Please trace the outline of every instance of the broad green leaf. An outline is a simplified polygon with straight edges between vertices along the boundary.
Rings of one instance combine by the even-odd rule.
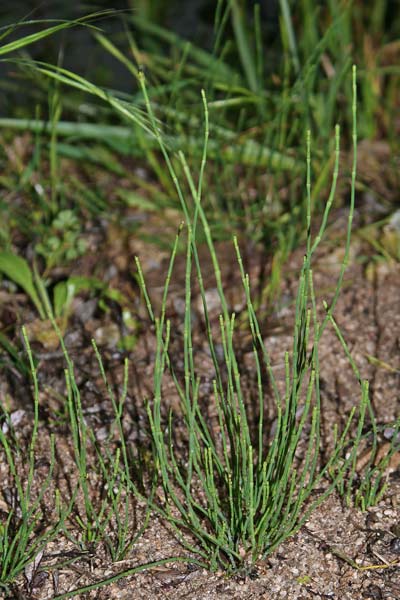
[[[54,288],[53,293],[53,298],[54,314],[56,318],[61,316],[65,312],[67,308],[70,304],[72,298],[69,293],[70,290],[66,281],[62,281],[57,284]]]
[[[81,291],[101,290],[104,284],[95,278],[92,278],[80,276],[76,276],[60,282],[54,287],[53,296],[54,313],[56,317],[60,317],[66,314],[75,295]]]
[[[34,284],[32,272],[26,260],[10,252],[2,251],[4,252],[0,252],[0,271],[9,279],[15,283],[25,291],[35,305],[41,318],[45,319],[45,311],[39,297]]]
[[[130,303],[125,295],[117,289],[108,288],[98,279],[93,277],[73,276],[66,280],[58,283],[54,288],[53,297],[54,313],[56,317],[60,317],[64,316],[68,310],[73,299],[79,292],[86,291],[96,292],[105,298],[115,301],[121,306],[126,306]]]

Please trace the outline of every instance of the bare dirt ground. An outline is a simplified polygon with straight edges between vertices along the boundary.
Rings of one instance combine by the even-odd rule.
[[[86,599],[217,598],[227,599],[284,598],[289,600],[334,599],[356,600],[364,598],[400,600],[400,468],[397,454],[388,471],[388,489],[379,504],[365,513],[345,506],[341,498],[334,494],[316,511],[296,535],[284,542],[273,555],[258,563],[251,576],[227,578],[223,573],[211,573],[190,564],[172,562],[165,566],[152,569],[78,596]],[[379,424],[391,423],[399,415],[400,264],[383,262],[369,272],[359,260],[363,252],[361,241],[355,238],[352,245],[351,260],[335,315],[363,378],[369,378],[373,404]],[[112,564],[101,545],[83,552],[62,536],[47,546],[37,570],[26,572],[6,598],[49,599],[146,562],[186,554],[169,529],[156,517],[152,517],[147,528],[124,561]],[[116,311],[100,316],[91,299],[76,302],[66,339],[81,390],[84,413],[100,442],[106,436],[112,417],[90,344],[90,338],[95,337],[100,345],[111,381],[117,390],[122,386],[122,355],[116,347],[120,322]],[[133,255],[144,252],[138,241],[121,238],[119,249],[114,242],[112,255],[93,254],[75,268],[82,274],[93,270],[95,263],[112,285],[123,289],[132,300],[140,326],[138,343],[130,353],[130,383],[127,401],[126,425],[128,442],[142,441],[145,416],[142,399],[151,394],[151,378],[155,336],[148,324],[133,276]],[[62,411],[63,359],[59,351],[46,351],[33,341],[34,348],[41,358],[39,368],[41,388],[41,423],[38,452],[38,475],[48,467],[48,431],[57,431],[57,484],[66,498],[73,478],[71,445],[65,427],[55,416]],[[321,343],[320,354],[324,444],[330,448],[333,422],[341,424],[359,398],[359,387],[333,331],[328,328]],[[283,374],[283,354],[290,346],[297,272],[303,256],[300,248],[286,267],[280,300],[272,313],[263,320],[263,334],[275,365],[278,380]],[[1,392],[11,412],[23,410],[16,431],[18,436],[29,438],[32,408],[29,391],[11,369],[1,383]],[[342,251],[333,236],[316,259],[314,274],[319,304],[332,293],[332,283],[338,275]],[[243,301],[237,267],[229,244],[222,244],[219,250],[230,305],[240,312]],[[142,260],[151,296],[157,306],[165,272],[165,256],[147,251]],[[179,258],[169,308],[179,338],[179,322],[182,317],[182,258]],[[268,267],[256,248],[243,249],[252,280],[257,282],[261,270]],[[195,355],[202,375],[207,381],[209,357],[199,338]],[[7,492],[11,484],[4,464],[0,464],[3,495],[0,504],[3,516],[8,511]],[[140,503],[132,509],[132,528],[138,528],[143,520],[143,508]],[[243,364],[250,363],[251,349],[244,338],[241,353]],[[215,285],[210,274],[205,278],[211,304],[215,295]],[[59,566],[67,557],[75,559],[69,565]],[[173,392],[167,401],[174,405]],[[93,489],[97,482],[93,475]]]

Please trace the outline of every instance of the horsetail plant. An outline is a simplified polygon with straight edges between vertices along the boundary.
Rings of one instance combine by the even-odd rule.
[[[242,381],[235,341],[235,314],[230,314],[222,283],[221,273],[209,225],[201,203],[202,181],[206,162],[209,131],[206,96],[202,91],[205,121],[203,155],[197,187],[183,153],[178,154],[192,197],[190,204],[186,199],[151,106],[143,75],[139,76],[150,121],[181,203],[187,232],[183,351],[184,377],[177,374],[169,348],[172,334],[170,321],[166,317],[168,290],[176,252],[176,242],[172,254],[165,285],[160,318],[154,315],[138,259],[139,278],[156,336],[153,399],[148,404],[148,414],[156,469],[159,473],[159,484],[163,491],[162,500],[153,503],[153,508],[166,518],[185,547],[205,561],[212,570],[222,568],[229,573],[251,569],[256,560],[269,554],[285,539],[296,532],[311,513],[343,479],[354,458],[361,437],[356,435],[353,451],[345,461],[340,460],[344,447],[348,447],[350,428],[356,415],[363,422],[368,400],[367,384],[363,384],[359,409],[353,408],[341,433],[335,429],[335,446],[325,465],[320,466],[320,437],[321,403],[318,348],[323,331],[330,319],[328,314],[320,324],[312,281],[312,257],[322,240],[335,194],[339,161],[339,126],[336,130],[335,164],[331,190],[316,239],[311,238],[311,152],[310,134],[307,139],[307,247],[297,291],[292,351],[285,354],[285,392],[281,393],[274,374],[268,350],[263,340],[251,296],[249,276],[245,273],[238,242],[234,239],[246,302],[248,324],[251,334],[257,386],[258,426],[254,437],[249,416],[249,393]],[[195,276],[202,299],[208,344],[213,363],[213,392],[208,401],[216,406],[218,426],[213,428],[206,415],[206,399],[201,396],[192,337],[192,310],[191,291]],[[200,222],[203,229],[213,267],[221,308],[219,336],[223,359],[217,360],[216,334],[212,329],[195,235]],[[166,422],[162,410],[164,402],[163,381],[168,369],[178,395],[185,429],[185,450],[177,449],[175,417],[171,409]],[[338,298],[349,253],[351,226],[354,208],[354,193],[356,166],[356,151],[354,157],[351,198],[344,260],[330,307],[332,313]],[[262,380],[264,371],[268,374],[276,422],[275,430],[267,423],[265,405],[268,395]],[[311,502],[310,497],[328,473],[335,474],[318,498]],[[353,68],[354,108],[356,101],[356,72]],[[353,108],[354,129],[353,142],[356,143],[356,112]]]
[[[387,488],[387,468],[394,455],[400,451],[400,418],[390,425],[378,428],[373,408],[371,404],[368,392],[368,382],[362,382],[358,368],[353,359],[347,344],[328,306],[324,303],[328,318],[342,346],[357,379],[361,383],[365,398],[357,425],[356,442],[351,449],[347,451],[349,466],[347,477],[339,482],[338,491],[344,498],[348,506],[353,503],[364,511],[377,504],[384,494]],[[362,476],[357,470],[358,455],[357,451],[363,441],[369,441],[368,458],[362,470]],[[379,450],[378,441],[379,433],[385,433],[385,429],[388,433],[391,441],[386,443],[384,452]],[[368,416],[370,425],[366,432],[362,429]]]
[[[104,443],[100,445],[92,428],[87,422],[82,404],[81,393],[75,377],[74,364],[69,354],[47,298],[40,289],[46,307],[48,316],[59,339],[66,366],[64,373],[66,388],[66,403],[68,412],[73,454],[77,476],[77,482],[71,494],[71,519],[74,518],[79,527],[81,535],[75,539],[64,526],[63,531],[65,536],[83,549],[103,542],[113,562],[123,559],[143,531],[143,527],[136,531],[132,531],[132,510],[133,502],[131,474],[126,441],[122,426],[123,409],[128,389],[128,362],[124,363],[124,378],[121,396],[117,399],[108,381],[100,354],[94,340],[92,344],[104,385],[113,409],[114,417],[108,437]],[[88,475],[93,469],[88,457],[90,450],[94,451],[97,463],[95,470],[101,484],[100,497],[93,494],[93,489]],[[119,444],[115,448],[110,438],[115,429],[118,433]],[[148,510],[143,523],[145,528],[148,518]]]
[[[33,426],[27,454],[27,473],[21,466],[23,452],[17,440],[10,417],[4,405],[0,404],[2,416],[6,417],[0,430],[0,458],[3,453],[10,475],[9,489],[13,491],[13,496],[7,518],[0,523],[0,588],[6,589],[29,564],[34,562],[42,555],[46,545],[60,533],[71,510],[71,505],[62,508],[58,490],[54,491],[53,509],[58,515],[57,521],[54,525],[46,526],[43,508],[43,503],[45,496],[50,490],[54,474],[55,460],[55,441],[54,436],[50,436],[50,455],[47,475],[38,490],[34,484],[39,421],[39,390],[37,372],[26,332],[24,328],[22,332],[28,358],[33,388]]]

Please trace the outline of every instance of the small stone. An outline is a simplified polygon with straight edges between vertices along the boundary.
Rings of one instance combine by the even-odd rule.
[[[390,543],[390,550],[393,554],[397,554],[400,555],[400,537],[395,537],[397,538],[392,539]]]
[[[118,343],[120,339],[120,331],[118,325],[114,323],[110,323],[110,324],[100,327],[94,332],[93,336],[97,345],[100,346],[106,346],[110,348],[115,347]]]
[[[366,526],[367,528],[371,528],[376,524],[378,520],[376,516],[373,512],[369,512],[366,518]]]
[[[21,422],[25,416],[26,412],[26,411],[22,409],[18,409],[18,410],[12,412],[9,417],[9,422],[4,422],[2,426],[2,430],[3,434],[7,434],[9,430],[9,423],[11,423],[11,426],[15,429]]]
[[[379,600],[383,599],[383,597],[381,589],[376,585],[370,585],[367,589],[363,594],[363,598],[374,600]]]
[[[100,441],[104,441],[107,437],[109,435],[109,431],[107,427],[102,427],[96,431],[95,435],[97,440]]]
[[[391,526],[390,530],[398,539],[400,536],[400,523],[397,523]]]

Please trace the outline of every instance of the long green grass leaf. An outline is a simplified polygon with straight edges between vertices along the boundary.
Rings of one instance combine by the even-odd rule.
[[[52,35],[62,30],[80,25],[80,26],[95,27],[90,25],[89,21],[103,17],[109,16],[113,14],[114,10],[105,10],[96,12],[75,20],[65,21],[61,22],[56,25],[47,28],[41,31],[20,37],[16,40],[0,47],[0,56],[13,52]],[[9,34],[19,27],[26,25],[27,23],[22,22],[14,25],[8,26],[7,33]],[[39,20],[37,21],[29,21],[28,24],[40,24],[43,22]]]

